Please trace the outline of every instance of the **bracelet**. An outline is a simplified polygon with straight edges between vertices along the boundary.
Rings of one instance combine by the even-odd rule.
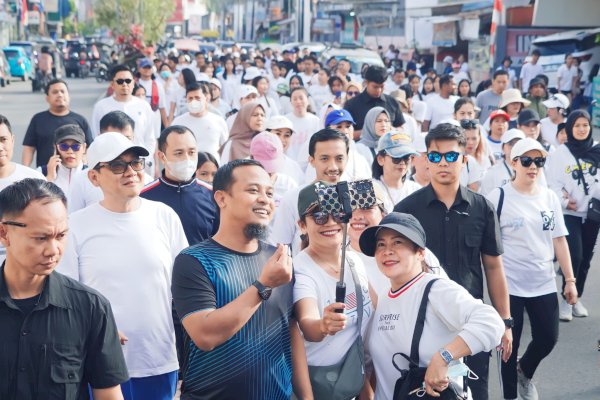
[[[574,283],[576,282],[576,278],[567,278],[569,279],[565,279],[565,283],[573,282]]]

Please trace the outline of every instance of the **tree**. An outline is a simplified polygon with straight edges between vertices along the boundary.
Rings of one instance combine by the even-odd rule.
[[[105,0],[96,2],[95,7],[95,13],[98,24],[109,28],[118,34],[125,35],[129,32],[133,24],[140,24],[143,28],[143,37],[145,42],[150,43],[154,43],[160,39],[164,33],[167,20],[172,14],[175,8],[175,2],[171,0]]]

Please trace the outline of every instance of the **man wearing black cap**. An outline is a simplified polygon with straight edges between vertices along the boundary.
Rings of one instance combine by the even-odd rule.
[[[535,111],[536,111],[540,118],[541,119],[547,117],[547,109],[543,102],[546,98],[546,84],[544,80],[539,77],[535,77],[530,81],[529,88],[526,99],[532,102],[526,107]]]
[[[356,123],[354,134],[355,138],[359,137],[363,126],[365,117],[369,110],[378,106],[385,108],[389,114],[393,127],[401,127],[405,122],[401,111],[398,102],[392,97],[383,93],[384,89],[384,85],[387,78],[387,72],[384,67],[374,66],[370,66],[365,73],[365,90],[360,94],[346,103],[344,108],[351,113]]]

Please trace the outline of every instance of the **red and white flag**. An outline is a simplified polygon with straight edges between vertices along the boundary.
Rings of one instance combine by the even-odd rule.
[[[504,23],[503,19],[504,12],[504,8],[502,0],[494,0],[493,10],[491,23],[490,42],[490,67],[493,68],[496,54],[496,34],[497,26]]]

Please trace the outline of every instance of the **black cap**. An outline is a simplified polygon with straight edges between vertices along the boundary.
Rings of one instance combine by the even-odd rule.
[[[534,77],[534,78],[530,80],[529,87],[532,87],[536,85],[542,85],[545,89],[546,87],[546,83],[544,79],[540,77]]]
[[[85,133],[79,125],[73,124],[68,124],[60,127],[55,130],[54,135],[54,143],[57,144],[69,139],[75,140],[77,142],[81,144],[85,144]]]
[[[361,235],[359,241],[360,248],[363,253],[368,256],[373,257],[375,253],[377,235],[382,228],[386,228],[394,230],[407,238],[421,248],[426,248],[426,235],[424,230],[419,221],[413,215],[404,213],[392,212],[383,218],[379,225],[367,228]]]
[[[518,125],[525,125],[531,122],[535,122],[540,123],[540,119],[539,115],[536,111],[531,109],[525,108],[519,113],[518,118],[518,122],[517,120]]]

